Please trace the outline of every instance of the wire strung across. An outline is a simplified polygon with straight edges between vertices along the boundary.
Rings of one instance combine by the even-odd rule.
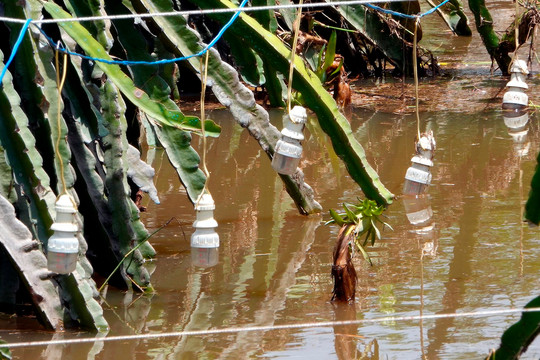
[[[238,327],[175,332],[163,333],[140,334],[119,336],[102,337],[71,339],[65,339],[42,341],[36,341],[0,344],[0,348],[17,348],[37,346],[62,345],[101,342],[120,341],[128,341],[146,339],[151,339],[173,337],[210,335],[230,333],[292,329],[339,326],[348,325],[357,325],[365,323],[377,323],[393,321],[407,321],[424,320],[446,318],[479,317],[498,315],[505,315],[515,313],[519,313],[540,312],[540,308],[525,308],[521,309],[517,308],[458,313],[405,316],[392,316],[369,319],[317,322],[278,325],[258,326]]]
[[[375,3],[398,2],[404,2],[410,0],[395,0],[391,1],[379,0],[368,0],[336,1],[324,3],[294,4],[285,4],[266,6],[245,7],[247,0],[243,0],[241,4],[236,8],[220,9],[206,9],[187,11],[182,11],[155,13],[95,16],[93,17],[76,17],[68,19],[49,19],[37,20],[29,19],[25,20],[6,17],[0,17],[0,21],[20,23],[25,23],[14,46],[10,58],[2,70],[0,77],[0,86],[2,86],[3,78],[9,65],[17,52],[24,35],[30,24],[36,25],[43,35],[56,50],[63,52],[69,55],[76,56],[92,61],[110,64],[129,66],[138,65],[158,65],[182,61],[203,55],[216,44],[223,34],[234,22],[242,12],[268,10],[278,10],[292,8],[302,8],[306,7],[315,8],[319,7],[360,5],[364,5],[374,10],[393,15],[398,16],[417,19],[432,13],[445,4],[450,0],[445,0],[435,7],[423,13],[415,15],[405,14],[382,8],[371,4]],[[137,18],[173,16],[185,16],[195,14],[209,14],[224,13],[226,12],[232,12],[235,14],[231,18],[221,29],[211,42],[200,51],[194,54],[176,58],[151,61],[140,61],[118,60],[107,59],[91,57],[86,55],[71,51],[52,40],[38,25],[48,23],[74,22]]]

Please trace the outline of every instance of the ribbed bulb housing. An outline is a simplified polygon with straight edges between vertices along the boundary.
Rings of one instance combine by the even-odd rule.
[[[507,90],[503,97],[503,109],[519,109],[528,106],[528,95],[524,92],[529,88],[525,81],[527,73],[529,73],[526,62],[522,60],[515,60],[511,69],[511,76],[510,81],[506,84]]]
[[[272,162],[272,166],[276,172],[285,175],[291,175],[295,172],[300,160],[303,148],[300,142],[304,139],[303,131],[307,118],[307,113],[305,108],[301,106],[295,106],[288,115],[283,117],[284,127],[281,132],[281,139],[277,142]]]
[[[431,182],[432,177],[430,169],[433,165],[432,160],[417,155],[411,159],[412,165],[408,168],[405,176],[405,180],[403,192],[404,194],[415,195],[419,195],[423,193],[427,188]]]
[[[206,193],[201,196],[199,202],[195,205],[196,215],[196,219],[193,224],[195,230],[191,237],[191,247],[198,248],[215,248],[219,247],[219,236],[214,229],[219,225],[214,218],[213,212],[215,208],[215,204],[211,194]]]
[[[75,269],[78,258],[79,246],[79,242],[76,236],[78,230],[78,226],[76,222],[76,218],[77,210],[69,195],[60,195],[55,205],[56,215],[56,221],[52,224],[51,228],[54,232],[48,241],[47,250],[47,262],[49,271],[59,274],[67,274],[72,273]]]

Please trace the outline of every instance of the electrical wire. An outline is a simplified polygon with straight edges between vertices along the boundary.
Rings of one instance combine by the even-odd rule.
[[[316,322],[261,326],[236,327],[172,332],[164,333],[140,334],[90,338],[68,339],[6,343],[0,344],[0,348],[7,348],[11,349],[18,348],[39,346],[58,345],[67,345],[100,342],[125,341],[131,341],[145,339],[152,339],[189,336],[201,336],[244,332],[265,331],[322,327],[327,327],[349,325],[356,325],[368,323],[378,323],[402,321],[410,321],[451,318],[482,317],[496,315],[506,315],[516,313],[525,313],[540,312],[540,307],[534,308],[525,308],[521,309],[517,308],[458,313],[439,314],[404,316],[391,316],[368,319]]]
[[[66,182],[64,174],[64,164],[62,156],[60,152],[61,130],[62,94],[62,90],[65,82],[67,71],[67,59],[68,55],[64,53],[63,62],[62,74],[60,77],[59,56],[59,51],[56,51],[55,54],[56,76],[58,100],[57,98],[57,116],[56,120],[57,128],[57,138],[55,144],[55,151],[59,164],[59,176],[61,181],[62,187],[62,191],[60,195],[68,194],[67,189]]]
[[[207,146],[207,141],[205,131],[205,100],[207,81],[208,68],[209,52],[206,52],[203,66],[203,60],[201,57],[200,67],[201,65],[201,88],[200,107],[201,117],[200,117],[202,137],[203,146],[202,157],[202,167],[206,177],[204,185],[202,190],[196,201],[195,208],[197,206],[205,193],[211,194],[208,188],[208,184],[210,176],[210,172],[208,170],[206,162]]]
[[[419,92],[418,75],[417,52],[417,32],[419,21],[419,17],[415,21],[414,28],[413,51],[412,62],[413,60],[413,72],[414,76],[415,94],[415,105],[417,124],[417,141],[419,141],[421,136],[420,133],[420,126],[419,103]]]
[[[390,15],[411,19],[417,19],[431,14],[438,9],[443,6],[447,4],[450,0],[444,0],[443,2],[423,13],[417,14],[406,14],[391,10],[382,8],[374,5],[368,4],[364,5],[374,10]]]
[[[302,9],[300,6],[297,13],[296,19],[293,26],[294,36],[291,51],[291,55],[289,71],[289,75],[287,91],[287,112],[291,121],[294,121],[293,117],[290,116],[291,107],[292,87],[293,78],[294,70],[294,62],[299,33],[301,19]],[[299,5],[303,5],[303,0],[300,0]]]
[[[138,61],[114,60],[92,57],[82,54],[70,51],[57,45],[57,49],[67,54],[89,60],[103,63],[129,66],[136,65],[158,65],[177,62],[204,55],[216,43],[242,12],[268,10],[279,10],[296,8],[301,9],[305,7],[318,8],[337,6],[341,6],[364,5],[381,12],[398,16],[413,18],[419,18],[432,13],[437,9],[447,3],[449,0],[444,1],[435,7],[423,13],[415,15],[404,14],[385,9],[372,5],[373,3],[402,2],[408,0],[395,0],[391,1],[375,0],[365,1],[367,0],[336,1],[323,3],[295,4],[283,4],[267,6],[261,6],[245,7],[247,0],[243,0],[241,4],[236,8],[218,9],[205,9],[199,10],[136,14],[109,15],[86,17],[75,17],[64,19],[43,19],[39,20],[29,19],[25,20],[7,17],[0,17],[0,21],[25,24],[19,35],[18,43],[16,43],[12,52],[11,61],[15,54],[24,34],[30,23],[36,25],[43,35],[49,42],[55,48],[55,43],[44,31],[39,25],[41,24],[54,23],[112,20],[155,17],[178,16],[185,16],[199,14],[212,14],[233,12],[234,14],[229,21],[225,24],[214,38],[207,46],[197,53],[183,57],[170,59],[165,59],[154,61]],[[0,76],[0,86],[2,81],[7,65]]]
[[[24,24],[14,45],[10,56],[4,66],[0,74],[0,89],[2,86],[3,79],[7,71],[9,66],[13,60],[23,39],[27,29],[32,21],[32,19],[27,19],[24,23]]]
[[[33,20],[32,22],[36,24],[44,24],[70,22],[80,22],[93,21],[112,20],[161,17],[200,15],[246,12],[270,10],[281,10],[301,8],[321,8],[337,6],[346,6],[363,5],[377,3],[391,3],[408,2],[411,0],[350,0],[346,1],[337,1],[318,3],[309,3],[300,5],[296,4],[281,4],[262,6],[251,6],[243,9],[235,8],[203,9],[183,11],[159,12],[153,13],[131,14],[109,15],[81,17],[76,17],[65,19],[47,19]],[[16,18],[6,17],[0,17],[0,21],[25,24],[25,20]]]
[[[139,61],[117,60],[112,60],[92,57],[68,50],[67,48],[61,47],[58,45],[55,46],[55,42],[47,35],[41,27],[38,27],[39,30],[52,46],[65,53],[74,56],[101,63],[130,66],[135,65],[156,65],[167,64],[186,60],[204,55],[210,48],[212,48],[223,35],[226,30],[233,24],[240,15],[242,10],[247,3],[247,0],[243,0],[229,21],[223,26],[212,40],[201,50],[197,53],[182,57],[169,59],[165,59],[153,61]],[[117,16],[111,16],[111,18],[115,18]],[[134,16],[138,14],[130,14]]]

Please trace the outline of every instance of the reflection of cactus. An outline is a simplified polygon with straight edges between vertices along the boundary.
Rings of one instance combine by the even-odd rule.
[[[200,37],[183,18],[146,18],[144,24],[131,20],[72,22],[32,26],[22,39],[18,54],[0,89],[0,155],[4,161],[0,162],[0,193],[16,207],[18,217],[45,249],[55,215],[54,202],[61,189],[60,180],[65,180],[68,191],[79,205],[81,232],[78,236],[81,252],[76,270],[71,275],[56,278],[67,312],[84,327],[96,329],[106,326],[101,309],[94,299],[97,294],[89,258],[97,272],[107,275],[134,246],[141,245],[112,283],[124,287],[134,285],[137,290],[152,290],[148,273],[142,265],[143,259],[155,255],[152,247],[146,241],[148,234],[139,218],[138,210],[130,198],[128,176],[137,176],[134,183],[152,192],[152,171],[133,171],[135,165],[145,168],[135,151],[128,155],[128,141],[136,144],[139,128],[138,118],[147,123],[146,130],[165,148],[192,202],[204,187],[205,177],[198,168],[199,156],[190,145],[192,132],[198,132],[203,124],[208,136],[218,136],[220,129],[212,120],[201,124],[197,117],[183,114],[171,98],[180,67],[121,67],[71,56],[68,61],[66,82],[59,96],[55,76],[63,67],[54,65],[54,51],[40,30],[71,51],[82,51],[88,56],[111,59],[115,56],[132,60],[152,61],[157,53],[161,59],[198,53],[203,46]],[[367,195],[381,203],[390,203],[392,198],[366,160],[363,150],[353,137],[349,125],[323,87],[309,85],[310,75],[301,69],[298,75],[313,110],[321,113],[318,118],[329,120],[323,125],[350,166],[354,178],[361,183]],[[207,76],[217,99],[227,106],[239,124],[248,129],[270,158],[279,133],[270,123],[267,112],[255,102],[253,95],[239,80],[236,71],[222,60],[218,52],[211,49]],[[49,17],[56,19],[85,16],[139,12],[173,11],[181,3],[168,0],[94,1],[59,0],[54,2],[35,0],[2,2],[5,15],[19,19]],[[260,46],[253,48],[259,74],[264,68],[266,81],[275,81],[274,95],[278,97],[284,81],[275,78],[286,69],[289,53],[276,35],[262,41],[267,34],[262,28],[257,41],[278,56],[278,62],[263,57]],[[298,170],[293,176],[282,176],[282,180],[302,213],[306,214],[321,211],[312,190],[303,180],[303,174]],[[19,23],[5,23],[10,38],[0,44],[0,59],[12,52],[21,28]],[[185,64],[199,77],[199,59],[193,58]],[[264,21],[268,30],[275,31],[275,19],[270,11]],[[243,39],[231,30],[232,41],[242,44]],[[319,91],[323,95],[322,106],[314,103]],[[56,146],[62,159],[63,168],[55,154]],[[275,103],[284,101],[276,98]]]
[[[379,286],[379,310],[386,314],[391,314],[395,313],[394,305],[396,304],[396,299],[393,291],[395,287],[391,284],[385,284]]]

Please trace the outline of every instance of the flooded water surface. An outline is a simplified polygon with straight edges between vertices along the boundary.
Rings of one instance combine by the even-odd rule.
[[[170,332],[238,327],[283,325],[361,319],[377,321],[351,325],[297,328],[105,343],[14,350],[15,358],[49,358],[56,353],[67,359],[155,358],[160,359],[219,358],[298,358],[321,359],[381,358],[398,359],[452,359],[481,358],[498,346],[501,333],[519,318],[520,314],[416,320],[376,320],[392,315],[398,317],[520,308],[539,293],[540,245],[537,228],[530,229],[521,221],[539,142],[538,118],[534,113],[520,135],[506,126],[500,110],[471,114],[451,112],[422,114],[422,121],[436,133],[438,145],[428,198],[414,200],[400,196],[386,213],[394,231],[384,230],[382,240],[369,250],[375,264],[371,267],[360,258],[356,261],[359,281],[355,305],[331,304],[331,256],[338,226],[321,224],[329,215],[300,217],[265,155],[247,133],[235,124],[226,110],[215,110],[210,115],[223,126],[222,138],[211,140],[207,155],[211,175],[209,186],[215,200],[221,246],[217,254],[191,250],[189,240],[195,213],[162,150],[147,150],[146,155],[157,170],[157,183],[162,205],[149,204],[143,219],[150,230],[156,229],[174,216],[174,221],[151,239],[158,253],[156,261],[149,264],[156,293],[152,296],[125,294],[110,288],[103,303],[113,335]],[[352,128],[387,187],[400,195],[405,172],[410,163],[416,126],[414,115],[393,115],[360,111],[353,113]],[[325,211],[363,196],[330,150],[328,141],[311,121],[306,130],[305,153],[301,164]],[[7,341],[49,339],[50,335],[32,332],[1,335]],[[540,344],[536,340],[524,358],[539,358]],[[59,333],[53,339],[71,338],[88,334]],[[281,114],[275,112],[272,120],[280,127]]]
[[[214,252],[189,248],[195,211],[162,149],[147,149],[144,156],[156,168],[156,183],[162,204],[145,203],[149,210],[141,215],[150,232],[157,229],[173,217],[173,221],[150,239],[158,254],[156,260],[148,263],[156,293],[152,295],[127,294],[110,287],[102,303],[111,328],[107,336],[174,332],[261,326],[265,330],[96,343],[64,346],[30,347],[13,350],[15,359],[376,359],[481,359],[499,345],[501,333],[520,318],[520,313],[473,316],[406,319],[412,317],[521,308],[540,293],[540,231],[523,223],[523,207],[528,195],[540,142],[538,115],[532,112],[527,123],[505,118],[499,108],[505,79],[489,75],[489,66],[476,66],[482,74],[461,72],[454,80],[426,81],[420,95],[426,105],[455,101],[450,105],[432,106],[420,115],[422,127],[433,130],[437,141],[432,183],[425,198],[413,199],[401,196],[405,173],[411,162],[417,120],[405,103],[389,112],[354,108],[350,116],[352,129],[384,184],[398,197],[385,213],[394,231],[384,229],[381,240],[368,249],[374,263],[371,267],[359,255],[356,259],[358,282],[356,301],[352,306],[330,303],[332,287],[331,270],[332,252],[339,227],[324,224],[330,208],[337,209],[363,195],[331,148],[330,140],[322,133],[312,113],[308,121],[301,167],[325,212],[307,217],[299,215],[266,155],[226,110],[213,110],[208,116],[222,125],[222,136],[208,141],[207,162],[210,173],[209,188],[215,201],[221,247]],[[54,334],[36,331],[38,327],[29,319],[0,318],[2,340],[10,342],[87,337],[92,334],[67,332]],[[540,339],[535,340],[523,359],[540,359]],[[367,320],[357,325],[308,325],[336,320]],[[530,79],[530,99],[537,100],[538,79]],[[271,111],[272,123],[281,129],[281,112]],[[460,107],[451,91],[470,103]],[[426,86],[437,87],[440,96],[434,96]],[[461,51],[478,48],[462,43]],[[307,326],[271,329],[275,325]],[[194,146],[201,150],[200,139],[194,138]]]

